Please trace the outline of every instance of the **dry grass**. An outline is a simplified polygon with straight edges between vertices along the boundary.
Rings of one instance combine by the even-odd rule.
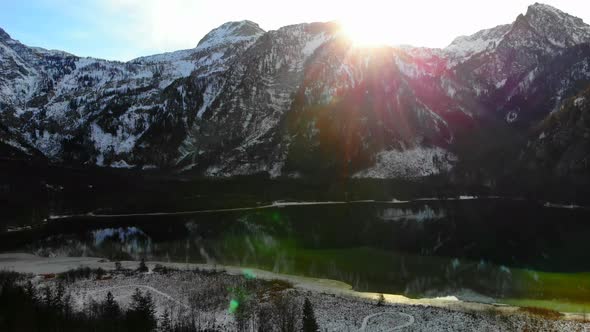
[[[262,282],[263,287],[259,289],[257,293],[257,297],[262,301],[275,300],[283,296],[285,290],[292,289],[294,285],[287,281],[275,279],[271,280]]]
[[[275,279],[268,281],[268,291],[273,292],[281,292],[287,289],[289,289],[293,288],[293,284],[284,280]]]
[[[548,319],[554,320],[561,319],[564,315],[561,313],[557,311],[549,309],[544,308],[532,307],[520,307],[519,311],[527,314]]]

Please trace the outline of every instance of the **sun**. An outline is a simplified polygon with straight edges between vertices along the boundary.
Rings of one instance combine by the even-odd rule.
[[[364,47],[375,47],[387,45],[392,45],[392,37],[388,30],[384,28],[382,22],[380,24],[379,20],[361,19],[358,17],[348,19],[339,19],[340,26],[345,37],[349,38],[355,46]]]

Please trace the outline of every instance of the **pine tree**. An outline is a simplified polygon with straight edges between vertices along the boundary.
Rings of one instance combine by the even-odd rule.
[[[103,304],[103,311],[104,319],[110,320],[114,320],[120,317],[120,309],[119,304],[115,301],[114,297],[111,292],[108,292],[105,300]]]
[[[273,316],[277,318],[277,322],[278,328],[281,332],[296,332],[299,320],[299,316],[300,308],[298,304],[294,299],[294,298],[288,295],[284,295],[275,298],[273,302],[274,311]]]
[[[173,331],[173,328],[171,319],[170,314],[168,309],[166,309],[163,313],[160,318],[160,324],[159,331],[162,332],[169,332]]]
[[[146,259],[142,258],[139,265],[138,270],[140,272],[149,272],[149,270],[145,262],[145,260]]]
[[[137,287],[132,297],[132,301],[129,309],[127,312],[127,327],[129,331],[154,331],[157,326],[157,322],[155,314],[155,305],[149,293],[143,295]]]
[[[73,99],[70,99],[69,106],[70,110],[76,110],[78,105],[77,106],[77,102],[75,98],[71,98]]]
[[[63,282],[59,282],[56,288],[54,300],[54,305],[57,310],[60,311],[63,309],[64,305],[63,300],[64,300],[65,292],[65,288]]]
[[[315,316],[312,304],[311,303],[307,297],[304,302],[303,310],[302,329],[303,332],[317,332],[319,329]]]
[[[45,287],[43,290],[43,296],[42,300],[44,305],[47,307],[51,307],[53,304],[53,295],[50,287],[49,286],[45,286]]]
[[[74,310],[72,304],[72,298],[71,294],[68,293],[68,294],[64,296],[63,301],[63,314],[65,319],[68,320],[72,317]]]
[[[134,292],[131,297],[132,302],[131,302],[130,306],[130,310],[136,311],[140,309],[140,307],[142,300],[143,296],[139,288],[136,288]]]
[[[36,300],[36,290],[30,280],[29,279],[25,285],[24,291],[25,289],[25,293],[32,301]]]
[[[230,305],[230,311],[234,314],[236,321],[239,332],[245,330],[251,313],[251,309],[249,303],[249,297],[244,288],[238,286],[230,289],[233,298]]]

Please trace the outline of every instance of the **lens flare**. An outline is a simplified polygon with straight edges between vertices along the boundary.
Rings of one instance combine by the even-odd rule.
[[[229,312],[231,313],[235,313],[237,310],[239,306],[239,302],[237,300],[233,299],[230,301],[229,308]]]
[[[243,269],[243,271],[242,271],[245,278],[248,280],[256,279],[256,275],[252,270],[248,269]]]

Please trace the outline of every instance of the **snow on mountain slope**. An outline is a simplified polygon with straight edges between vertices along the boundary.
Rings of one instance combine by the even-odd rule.
[[[154,112],[166,112],[166,103],[161,97],[164,90],[176,80],[188,77],[192,74],[209,78],[228,69],[229,63],[265,32],[252,22],[230,22],[211,32],[223,31],[227,40],[216,44],[206,43],[194,49],[141,58],[125,63],[88,58],[79,58],[66,53],[27,47],[12,39],[3,30],[0,42],[0,78],[0,101],[4,104],[0,116],[7,121],[13,122],[12,128],[21,132],[24,139],[49,157],[58,160],[63,159],[63,142],[81,135],[79,131],[86,131],[82,135],[95,142],[96,160],[105,160],[105,154],[113,154],[112,159],[123,153],[131,153],[133,147],[129,147],[129,137],[135,137],[134,142],[146,131]],[[98,144],[104,139],[96,139],[94,133],[110,132],[110,144]],[[122,145],[128,146],[123,151],[117,147]]]
[[[353,46],[332,22],[293,25],[266,32],[251,21],[228,22],[211,31],[192,49],[138,58],[126,63],[79,57],[70,54],[25,46],[0,29],[0,140],[13,147],[40,152],[51,160],[114,167],[157,167],[215,176],[245,175],[264,172],[274,176],[294,174],[322,174],[365,177],[419,177],[448,171],[463,156],[449,152],[474,137],[474,130],[482,130],[495,121],[511,130],[525,132],[574,95],[590,76],[588,68],[590,29],[582,20],[545,5],[535,4],[513,22],[456,39],[445,49],[402,47],[361,48]]]
[[[256,23],[249,21],[241,21],[239,22],[229,22],[224,24],[208,33],[198,44],[196,48],[138,58],[130,61],[131,63],[148,64],[154,64],[162,66],[164,71],[176,78],[189,76],[196,69],[199,76],[207,76],[217,71],[223,71],[227,69],[227,65],[236,53],[238,48],[244,49],[247,48],[259,38],[265,32]]]
[[[380,179],[397,178],[416,178],[443,173],[449,171],[456,160],[456,157],[441,148],[416,148],[402,151],[395,150],[384,151],[377,154],[377,160],[374,166],[357,173],[352,176],[356,178],[376,178]]]
[[[199,110],[206,124],[197,123],[192,129],[191,134],[183,144],[183,150],[187,151],[183,161],[192,165],[201,165],[204,158],[212,163],[205,172],[210,175],[233,174],[250,174],[264,171],[278,173],[277,167],[283,162],[282,143],[277,142],[277,130],[284,115],[290,108],[293,94],[301,83],[306,63],[319,47],[334,38],[336,31],[335,25],[328,23],[311,23],[284,27],[278,30],[268,32],[257,40],[229,70],[225,75],[227,79],[215,94],[214,107]],[[220,139],[203,142],[202,137],[217,137]],[[262,155],[259,150],[266,151]]]
[[[462,36],[455,39],[450,45],[445,48],[445,50],[452,58],[463,59],[468,58],[472,55],[485,51],[494,49],[504,36],[509,32],[511,25],[501,25],[494,28],[480,31],[470,36]]]
[[[264,32],[255,22],[247,21],[233,22],[228,22],[213,30],[203,37],[199,42],[196,49],[204,50],[210,48],[217,48],[221,46],[254,40],[261,36]]]
[[[532,46],[544,51],[549,52],[568,47],[590,42],[590,26],[583,22],[583,20],[563,12],[549,5],[536,3],[529,6],[526,15],[520,15],[513,24],[501,25],[491,29],[486,29],[469,36],[463,36],[454,40],[445,50],[455,63],[463,61],[478,53],[495,51],[501,43],[511,39],[518,44],[512,46],[527,47]]]
[[[30,97],[37,87],[37,78],[38,74],[36,68],[26,62],[12,46],[16,43],[1,29],[0,34],[3,38],[0,38],[0,102],[11,104],[24,103],[25,100]]]

